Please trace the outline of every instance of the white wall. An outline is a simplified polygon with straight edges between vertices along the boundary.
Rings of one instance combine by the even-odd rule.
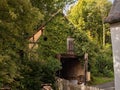
[[[111,33],[112,45],[113,55],[114,69],[115,83],[115,90],[120,90],[120,23],[115,23],[117,24],[112,24],[111,27]]]

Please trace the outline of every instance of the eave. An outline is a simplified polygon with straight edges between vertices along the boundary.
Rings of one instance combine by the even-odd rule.
[[[105,19],[105,23],[110,23],[111,24],[120,22],[120,0],[115,0],[109,14],[107,18]]]

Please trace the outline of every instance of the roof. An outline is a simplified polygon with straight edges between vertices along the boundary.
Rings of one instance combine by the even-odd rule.
[[[120,0],[114,0],[113,6],[112,7],[108,16],[105,20],[105,23],[110,23],[111,24],[120,22]]]

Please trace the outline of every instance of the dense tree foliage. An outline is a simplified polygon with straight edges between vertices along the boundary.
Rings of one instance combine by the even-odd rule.
[[[27,39],[34,31],[34,27],[37,25],[38,21],[43,19],[43,15],[40,13],[39,9],[36,8],[32,6],[31,2],[29,2],[29,0],[20,1],[18,0],[1,0],[0,3],[0,43],[0,63],[1,63],[0,68],[1,69],[0,74],[0,87],[8,86],[12,87],[16,87],[20,85],[20,84],[17,79],[23,78],[22,77],[21,72],[22,64],[25,59],[25,58],[22,52],[28,53]]]
[[[92,76],[113,76],[112,58],[111,47],[110,36],[110,32],[108,28],[109,26],[108,24],[104,24],[104,20],[107,15],[109,11],[111,6],[111,2],[110,2],[106,0],[79,0],[75,5],[71,7],[71,8],[68,12],[67,18],[68,17],[70,22],[74,25],[76,29],[74,32],[73,37],[75,37],[76,51],[78,54],[79,55],[84,55],[84,54],[86,51],[89,55],[89,64],[91,68]]]
[[[69,20],[65,17],[62,10],[68,1],[70,5],[76,0],[20,0],[0,0],[0,53],[0,81],[0,88],[3,87],[8,86],[12,88],[12,90],[40,90],[42,83],[52,83],[54,87],[55,77],[56,71],[61,68],[60,63],[57,59],[56,61],[55,55],[59,53],[66,53],[66,39],[69,35],[75,38],[75,51],[79,56],[83,56],[85,52],[89,52],[89,62],[92,69],[93,74],[97,76],[97,73],[104,74],[107,76],[106,71],[112,75],[111,70],[111,51],[110,47],[111,47],[109,39],[110,35],[108,28],[108,25],[104,25],[103,20],[107,14],[111,4],[105,0],[100,1],[90,0],[81,0],[72,7],[67,16]],[[29,50],[28,45],[28,40],[31,36],[37,32],[38,28],[50,18],[57,10],[61,9],[61,11],[46,25],[44,31],[43,29],[43,34],[40,38],[37,43],[39,45],[38,49]],[[103,30],[105,27],[106,42],[106,46],[102,47],[103,41]],[[101,2],[103,6],[101,8],[100,4]],[[103,65],[101,65],[105,62],[107,62]],[[106,12],[102,11],[105,10]],[[106,68],[104,69],[101,68]]]
[[[99,0],[101,1],[95,0],[80,0],[82,1],[78,1],[78,2],[75,6],[74,5],[68,13],[70,14],[68,16],[70,20],[74,25],[76,27],[80,30],[86,31],[91,38],[92,39],[99,41],[98,44],[103,44],[103,30],[105,29],[106,34],[105,32],[106,35],[108,30],[107,28],[109,27],[105,26],[107,25],[103,23],[105,18],[106,17],[107,17],[108,12],[110,8],[111,4],[109,1],[105,0]]]
[[[0,70],[1,68],[0,75],[0,88],[3,87],[8,86],[12,88],[12,90],[40,90],[41,86],[41,83],[50,83],[54,84],[55,80],[55,72],[60,68],[60,64],[58,60],[54,59],[56,54],[61,52],[65,52],[66,48],[66,39],[68,32],[69,28],[67,26],[68,23],[63,16],[62,11],[49,23],[45,30],[44,34],[47,35],[48,39],[46,42],[43,40],[44,36],[42,36],[38,44],[41,46],[37,49],[39,50],[34,50],[30,51],[28,48],[28,40],[32,35],[36,33],[37,28],[43,23],[45,22],[51,17],[52,13],[56,12],[60,7],[63,8],[64,4],[65,6],[66,1],[53,0],[49,1],[33,0],[26,0],[22,1],[16,0],[1,0],[0,3],[0,42],[1,40],[0,47]]]

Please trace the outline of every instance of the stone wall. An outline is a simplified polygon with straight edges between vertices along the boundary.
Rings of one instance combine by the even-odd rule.
[[[56,90],[103,90],[105,89],[100,89],[96,87],[86,86],[85,87],[84,83],[80,84],[79,85],[70,83],[69,80],[61,79],[62,78],[57,78],[56,83],[56,87],[57,85]]]

